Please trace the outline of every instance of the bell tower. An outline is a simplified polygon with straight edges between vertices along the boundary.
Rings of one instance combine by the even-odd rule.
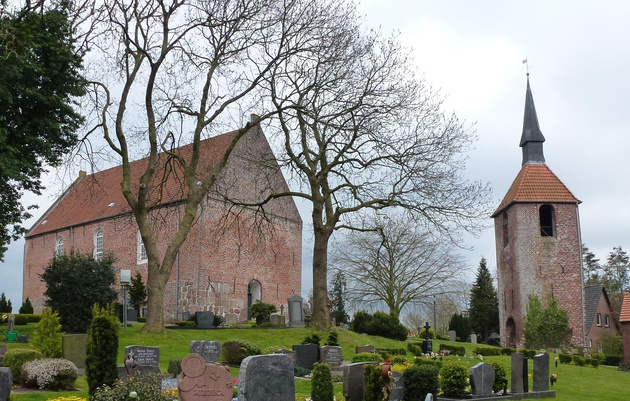
[[[581,268],[581,239],[578,206],[580,202],[546,164],[543,151],[544,137],[540,129],[529,81],[528,73],[523,128],[520,144],[522,151],[522,164],[521,169],[499,206],[493,214],[495,233],[501,342],[503,346],[523,348],[525,340],[523,332],[529,295],[537,295],[543,304],[553,295],[561,309],[567,309],[573,345],[584,345],[583,312],[583,290]]]

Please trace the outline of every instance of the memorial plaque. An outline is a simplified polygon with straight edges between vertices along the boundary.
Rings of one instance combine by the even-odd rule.
[[[293,295],[287,299],[289,320],[288,325],[290,327],[304,327],[305,325],[304,317],[303,312],[303,299],[298,295]]]
[[[317,344],[305,344],[301,345],[293,345],[292,349],[296,352],[296,366],[311,370],[314,368],[314,363],[318,361],[318,348],[319,348]]]
[[[343,360],[342,351],[341,347],[337,346],[323,346],[320,350],[320,362],[329,364],[332,367],[340,366]]]
[[[469,369],[471,375],[470,380],[471,388],[473,396],[487,396],[493,394],[493,387],[495,376],[494,368],[490,365],[486,363],[478,363]]]
[[[7,367],[0,367],[0,400],[4,401],[5,400],[9,400],[10,395],[13,383],[11,370]]]
[[[233,380],[227,368],[218,364],[206,363],[203,357],[197,354],[189,354],[181,361],[182,373],[177,377],[179,400],[184,401],[228,401],[232,399],[233,391]]]
[[[372,353],[376,350],[375,349],[373,345],[366,345],[362,346],[358,346],[354,349],[357,354],[362,353]]]
[[[527,377],[526,375],[527,370],[526,365],[527,362],[525,358],[523,353],[511,353],[511,393],[523,393],[524,389],[523,376]],[[523,368],[525,365],[525,371]]]
[[[145,346],[134,345],[125,347],[125,356],[123,365],[118,366],[119,377],[123,380],[132,375],[137,371],[142,374],[161,373],[159,366],[159,347],[155,346]]]
[[[220,356],[221,352],[221,347],[219,341],[213,341],[195,340],[191,342],[189,348],[190,353],[198,354],[202,356],[207,363],[217,362]]]
[[[534,356],[533,359],[533,391],[549,391],[549,379],[550,375],[549,366],[550,359],[549,354],[545,353],[541,353]]]
[[[364,364],[375,364],[370,362],[358,362],[360,363],[355,363],[344,366],[343,377],[343,394],[346,400],[347,401],[362,401],[365,391],[364,368]]]
[[[214,313],[209,311],[199,311],[201,312],[196,312],[196,317],[197,323],[196,327],[200,329],[207,329],[214,328]]]
[[[403,375],[399,372],[392,372],[393,376],[394,384],[391,392],[389,396],[389,401],[402,401],[404,397],[405,391],[405,384]]]
[[[450,330],[446,332],[448,336],[450,341],[456,341],[456,331],[452,330]]]

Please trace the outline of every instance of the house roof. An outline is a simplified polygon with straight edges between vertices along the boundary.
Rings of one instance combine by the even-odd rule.
[[[610,300],[604,287],[595,285],[594,285],[584,287],[585,304],[586,332],[588,333],[594,320],[595,315],[598,307],[601,295],[603,293],[605,299],[610,309],[611,307]]]
[[[624,296],[622,304],[619,320],[620,323],[626,322],[630,322],[630,293],[625,293]]]
[[[106,170],[89,175],[83,173],[75,180],[32,227],[25,237],[33,237],[38,235],[109,218],[132,212],[119,187],[122,180],[122,166],[117,166]],[[172,163],[173,168],[168,168],[171,164],[164,153],[160,153],[152,188],[149,193],[149,203],[156,205],[162,205],[183,200],[186,196],[182,170],[176,163]],[[200,180],[208,174],[230,145],[237,131],[228,133],[207,139],[200,142],[200,156],[197,170]],[[132,191],[137,192],[139,176],[146,170],[148,159],[144,158],[131,163],[132,177]],[[187,145],[175,150],[185,159],[190,157],[193,149],[192,145]]]
[[[514,203],[581,203],[552,171],[546,164],[538,163],[528,163],[523,166],[497,209],[491,217],[494,217]]]

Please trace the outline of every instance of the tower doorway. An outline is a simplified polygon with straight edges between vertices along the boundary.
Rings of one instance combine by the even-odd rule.
[[[251,316],[250,307],[257,301],[261,300],[261,285],[259,281],[255,280],[251,280],[248,285],[247,304],[247,312],[248,320],[252,318]]]

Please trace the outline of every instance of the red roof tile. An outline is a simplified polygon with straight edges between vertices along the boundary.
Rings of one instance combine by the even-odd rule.
[[[90,175],[79,177],[55,202],[34,225],[26,236],[29,237],[111,217],[122,214],[132,212],[119,187],[122,180],[122,167],[118,166]],[[158,165],[154,179],[155,185],[149,196],[155,204],[162,204],[185,199],[185,186],[182,181],[183,174],[180,168],[164,169],[166,158],[164,154],[160,154]],[[236,131],[207,139],[200,142],[200,157],[197,171],[200,177],[205,177],[215,163],[220,160],[236,133]],[[136,193],[139,177],[147,167],[148,159],[144,158],[131,163],[132,175],[132,190]],[[192,154],[192,145],[187,145],[178,149],[180,155],[187,159]],[[163,181],[166,183],[160,188],[158,184]],[[163,174],[166,170],[170,172],[167,176]]]
[[[492,216],[493,217],[498,214],[513,203],[522,202],[578,203],[580,202],[553,172],[549,168],[546,164],[541,164],[529,163],[522,167],[522,168],[499,206]]]
[[[625,293],[624,296],[623,300],[620,314],[619,318],[619,322],[630,322],[630,293]]]

